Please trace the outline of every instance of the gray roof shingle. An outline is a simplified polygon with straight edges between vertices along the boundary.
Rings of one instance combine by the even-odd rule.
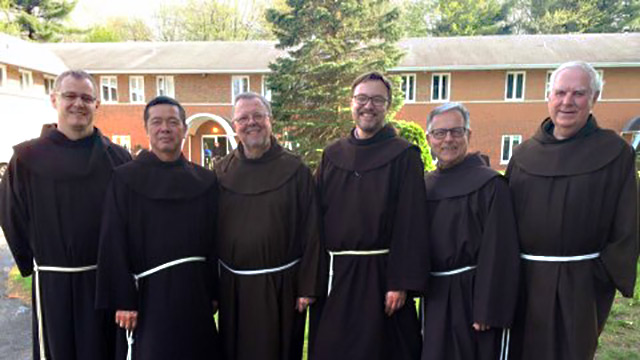
[[[39,44],[26,41],[20,39],[0,32],[0,63],[12,65],[22,68],[41,72],[54,75],[57,75],[68,69],[61,59],[49,49]]]
[[[487,36],[480,37],[412,38],[401,40],[398,45],[407,53],[394,71],[447,70],[461,70],[551,68],[567,61],[583,60],[600,67],[640,66],[640,33],[620,34],[521,35]],[[214,41],[210,42],[148,42],[44,44],[54,52],[71,68],[82,68],[94,73],[264,73],[269,71],[268,63],[286,53],[275,48],[276,41],[246,41],[242,42]]]

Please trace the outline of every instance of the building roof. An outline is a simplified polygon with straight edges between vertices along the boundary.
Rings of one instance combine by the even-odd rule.
[[[68,69],[65,63],[55,54],[50,50],[40,44],[29,42],[0,32],[0,63],[12,65],[22,68],[41,72],[54,75],[57,75]]]
[[[210,42],[132,42],[110,43],[53,43],[44,45],[52,50],[71,68],[84,69],[91,73],[229,73],[262,73],[269,72],[268,63],[285,53],[275,48],[275,41],[212,41]]]
[[[470,37],[420,38],[403,39],[398,45],[407,53],[394,71],[425,71],[552,68],[567,61],[580,60],[586,61],[598,67],[640,67],[640,32],[617,34],[510,35]],[[52,50],[71,68],[82,68],[94,73],[264,73],[269,71],[267,64],[286,52],[275,48],[276,41],[246,41],[240,42],[214,41],[210,42],[150,42],[45,44],[47,48]]]
[[[396,70],[465,70],[550,68],[555,67],[565,62],[579,60],[588,62],[598,67],[607,67],[640,66],[640,33],[623,33],[619,34],[574,34],[552,35],[526,35],[434,38],[409,38],[399,44],[407,53]]]

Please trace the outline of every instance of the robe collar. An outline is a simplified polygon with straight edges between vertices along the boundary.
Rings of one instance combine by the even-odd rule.
[[[501,175],[496,171],[487,166],[480,153],[472,153],[465,156],[463,161],[448,169],[437,169],[425,175],[425,183],[427,195],[427,200],[438,200],[467,195],[476,191],[486,184],[490,180]]]
[[[404,139],[397,136],[396,130],[389,124],[387,124],[371,138],[365,139],[357,139],[354,134],[355,129],[353,129],[348,137],[339,140],[328,146],[325,150],[324,154],[325,158],[336,166],[345,170],[362,172],[372,170],[383,166],[387,164],[413,145]]]
[[[45,178],[60,180],[78,178],[89,176],[98,167],[103,166],[105,155],[112,168],[126,160],[111,148],[113,144],[103,135],[98,128],[94,128],[94,132],[90,136],[77,140],[70,140],[63,133],[53,128],[43,133],[41,137],[16,145],[14,149],[21,163],[31,171]],[[71,159],[79,159],[76,152],[84,148],[90,152],[88,163],[75,161]],[[106,156],[107,150],[110,156]],[[116,163],[118,159],[122,161]]]
[[[245,194],[259,194],[272,191],[282,186],[289,181],[303,164],[300,158],[286,150],[282,147],[274,137],[271,137],[271,147],[260,158],[254,159],[250,159],[246,158],[242,144],[216,164],[215,169],[220,183],[223,188],[236,193]]]
[[[544,120],[533,137],[514,149],[512,161],[528,173],[541,176],[571,176],[593,172],[605,166],[617,158],[627,143],[611,130],[599,128],[595,117],[590,115],[584,127],[570,138],[559,140],[553,136],[553,124],[550,118]]]
[[[158,200],[191,199],[202,194],[216,183],[215,173],[187,161],[182,154],[177,160],[168,162],[162,161],[152,152],[143,150],[134,161],[128,163],[116,169],[116,176],[135,192],[147,198]]]

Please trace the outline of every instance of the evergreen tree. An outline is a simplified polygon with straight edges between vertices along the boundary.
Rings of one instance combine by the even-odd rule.
[[[519,0],[514,14],[519,27],[518,31],[522,33],[548,33],[552,34],[565,33],[601,33],[612,32],[635,31],[640,29],[640,0]]]
[[[37,41],[47,42],[59,40],[67,30],[63,22],[69,15],[74,8],[77,0],[11,0],[9,3],[9,11],[12,15],[11,17],[15,19],[15,23],[19,26],[22,37]]]
[[[278,48],[287,50],[288,55],[281,57],[269,66],[273,73],[267,80],[273,95],[272,102],[274,113],[276,132],[285,133],[297,144],[296,148],[311,167],[316,165],[322,149],[331,141],[345,135],[353,123],[350,112],[351,82],[362,73],[375,70],[382,72],[397,65],[403,53],[394,45],[402,34],[398,24],[399,10],[384,0],[287,0],[288,8],[267,10],[267,17],[278,40]],[[398,89],[392,102],[392,110],[397,110],[401,105],[402,97]],[[394,79],[397,89],[398,81]]]

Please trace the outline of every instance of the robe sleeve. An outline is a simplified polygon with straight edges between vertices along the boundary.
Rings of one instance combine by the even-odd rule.
[[[388,291],[414,291],[420,293],[426,292],[429,275],[430,265],[428,243],[428,234],[426,194],[423,176],[424,168],[417,148],[412,147],[405,151],[398,160],[398,170],[397,197],[392,200],[396,203],[389,206],[395,205],[395,211],[392,215],[392,224],[389,259],[387,269]]]
[[[520,261],[518,236],[516,222],[510,192],[507,183],[503,177],[496,177],[490,180],[481,190],[484,202],[488,205],[484,212],[482,239],[478,256],[473,299],[473,321],[482,324],[498,327],[506,328],[510,326],[513,319],[517,297]]]
[[[216,179],[216,182],[207,193],[208,199],[208,204],[211,206],[209,211],[211,215],[209,234],[211,240],[209,250],[209,254],[207,257],[207,263],[209,267],[210,277],[211,281],[210,288],[212,299],[214,301],[219,301],[219,274],[218,269],[219,263],[219,259],[216,245],[217,241],[216,237],[217,231],[218,205],[219,199],[219,187]]]
[[[635,166],[635,155],[632,150],[628,151],[624,150],[621,156],[622,181],[615,211],[614,220],[608,241],[601,253],[601,258],[610,277],[616,288],[626,297],[633,297],[634,287],[636,279],[639,248],[640,250],[638,235],[638,185],[637,172]]]
[[[133,278],[129,251],[128,224],[126,220],[128,218],[125,207],[127,205],[126,194],[128,190],[124,184],[120,182],[115,173],[107,190],[101,228],[98,258],[96,301],[96,308],[100,309],[123,310],[136,310],[138,304],[137,289]]]
[[[311,172],[308,168],[302,166],[297,177],[300,215],[299,218],[300,223],[298,227],[302,233],[300,237],[303,243],[303,255],[298,277],[298,297],[317,297],[325,293],[326,281],[326,276],[323,276],[323,265],[324,253],[321,242],[321,222],[319,204],[317,193]]]
[[[16,155],[14,155],[3,178],[0,182],[0,223],[7,242],[22,276],[26,277],[32,274],[33,270],[33,254],[29,244],[29,217],[26,196],[24,186],[27,182],[27,174],[25,174],[26,169],[21,167]]]

